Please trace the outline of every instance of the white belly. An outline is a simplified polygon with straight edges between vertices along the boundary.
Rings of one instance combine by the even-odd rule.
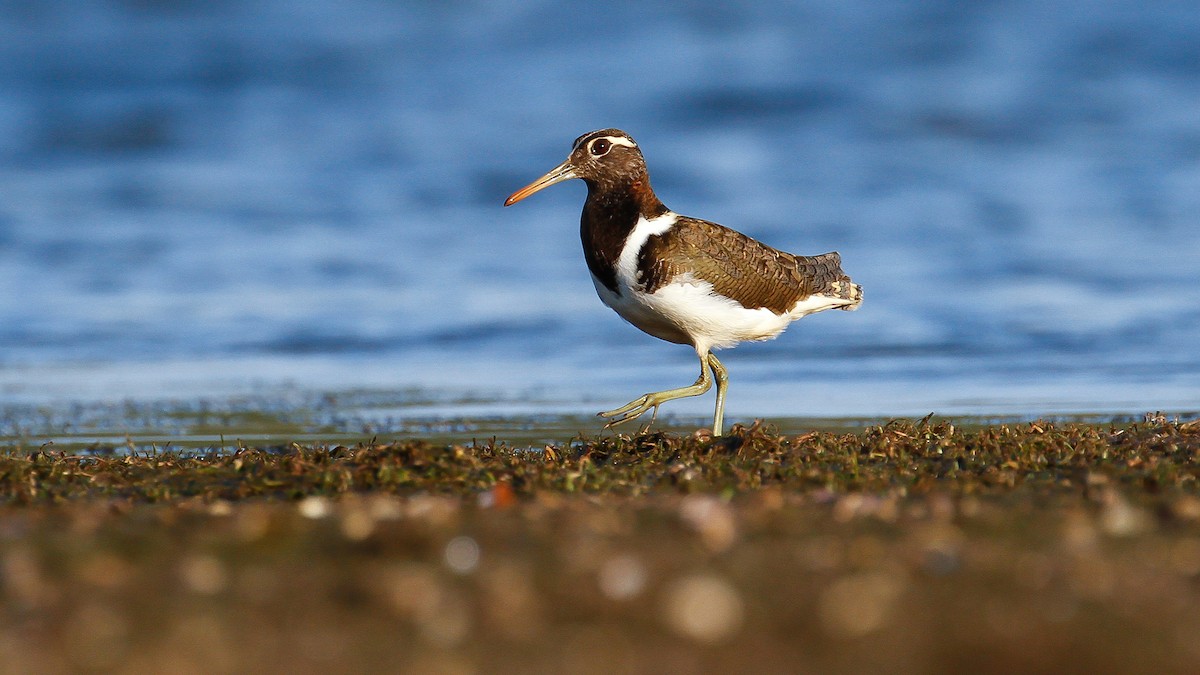
[[[766,308],[748,309],[735,302],[714,293],[711,284],[705,281],[683,277],[679,281],[665,285],[652,294],[646,294],[619,281],[620,294],[615,294],[594,279],[597,291],[602,301],[630,323],[649,334],[670,342],[694,345],[698,351],[732,346],[743,341],[770,339],[781,333],[792,320],[791,315],[778,315]]]

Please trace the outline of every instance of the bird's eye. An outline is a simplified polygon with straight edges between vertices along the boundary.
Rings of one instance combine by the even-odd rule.
[[[590,151],[593,156],[600,156],[605,154],[611,149],[611,144],[607,139],[598,139],[591,144]]]

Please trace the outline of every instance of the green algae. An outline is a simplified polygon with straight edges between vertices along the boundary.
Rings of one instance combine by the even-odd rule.
[[[257,448],[236,438],[206,452],[179,452],[166,449],[117,455],[68,453],[51,446],[12,448],[0,457],[0,499],[17,502],[98,497],[158,501],[147,490],[168,491],[179,498],[230,499],[371,491],[450,493],[482,491],[504,482],[520,497],[540,490],[633,496],[658,491],[740,492],[771,487],[794,490],[922,492],[935,489],[959,494],[996,493],[1021,487],[1048,491],[1083,489],[1103,475],[1145,491],[1186,490],[1196,485],[1196,422],[1099,426],[1037,422],[963,429],[948,421],[918,422],[894,421],[855,433],[820,431],[785,436],[769,425],[736,426],[729,435],[714,439],[705,430],[686,435],[664,433],[585,437],[539,447],[512,447],[495,439],[467,444],[440,444],[424,440],[378,441],[344,445],[290,443]]]

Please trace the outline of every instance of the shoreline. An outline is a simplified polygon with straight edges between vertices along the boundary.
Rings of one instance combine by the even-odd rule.
[[[463,402],[435,408],[397,398],[397,391],[311,394],[292,398],[264,397],[212,398],[98,402],[60,402],[52,404],[0,403],[0,446],[32,451],[47,446],[60,451],[106,454],[138,452],[230,450],[245,446],[336,445],[418,440],[443,444],[472,444],[500,441],[514,447],[536,447],[593,438],[626,436],[646,429],[645,422],[604,429],[604,420],[590,413],[565,412],[523,413],[502,413],[483,406],[474,412]],[[1063,424],[1126,425],[1153,419],[1183,423],[1200,419],[1200,410],[1184,408],[1124,412],[1079,410],[1059,413],[923,414],[911,416],[772,416],[755,418],[734,414],[726,418],[731,424],[762,425],[784,436],[819,431],[856,433],[872,426],[922,419],[952,423],[967,429],[1041,421]],[[691,414],[665,410],[648,430],[671,434],[690,434],[711,425],[711,411]]]

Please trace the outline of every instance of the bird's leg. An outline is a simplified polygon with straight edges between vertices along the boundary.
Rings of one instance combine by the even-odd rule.
[[[691,386],[646,394],[617,409],[598,413],[601,417],[610,418],[604,428],[609,428],[635,419],[651,409],[657,414],[658,406],[667,401],[687,397],[697,396],[705,393],[711,388],[712,378],[708,370],[707,355],[702,355],[701,360],[701,371],[700,376],[695,383]]]
[[[716,403],[713,427],[713,437],[722,435],[724,406],[728,381],[728,374],[726,369],[716,357],[715,354],[709,353],[707,356],[707,362],[715,377],[717,388]]]

